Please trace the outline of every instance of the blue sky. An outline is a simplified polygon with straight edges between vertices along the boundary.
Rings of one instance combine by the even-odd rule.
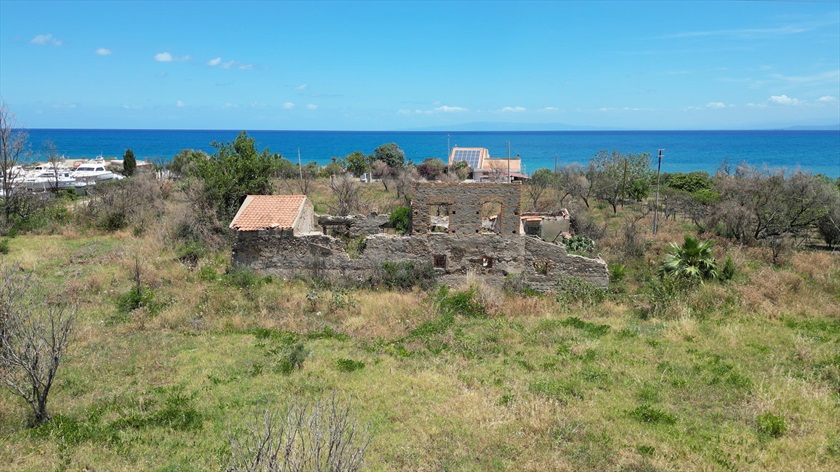
[[[739,2],[710,1],[470,2],[243,2],[18,1],[0,0],[0,96],[22,125],[31,128],[124,128],[185,129],[396,130],[455,127],[465,123],[503,123],[522,129],[553,123],[586,128],[658,129],[746,129],[840,124],[840,6],[837,1]]]

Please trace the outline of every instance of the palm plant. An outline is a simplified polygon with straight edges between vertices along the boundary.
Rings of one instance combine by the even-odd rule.
[[[669,252],[662,264],[661,271],[665,274],[672,274],[678,277],[702,281],[718,277],[717,265],[711,249],[714,243],[713,241],[705,241],[701,242],[696,238],[686,234],[683,245],[671,242]]]

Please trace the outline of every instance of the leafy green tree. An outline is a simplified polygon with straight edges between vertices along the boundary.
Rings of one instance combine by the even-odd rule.
[[[392,168],[398,168],[404,165],[405,161],[405,154],[396,143],[388,143],[377,147],[374,151],[374,160],[383,162]]]
[[[131,176],[135,173],[137,165],[135,156],[132,150],[130,148],[125,151],[123,158],[123,173],[127,176]]]
[[[279,154],[271,154],[267,148],[261,152],[257,152],[254,140],[243,130],[233,142],[224,143],[212,142],[217,151],[207,159],[195,161],[195,175],[202,183],[204,199],[215,211],[219,220],[226,222],[230,221],[247,195],[254,194],[270,194],[272,190],[272,176],[281,157]]]
[[[419,175],[424,178],[431,181],[436,180],[442,175],[443,175],[446,169],[446,165],[440,158],[427,158],[419,165],[416,168]]]
[[[209,156],[205,152],[198,150],[184,149],[174,156],[172,161],[166,164],[166,168],[170,171],[180,175],[190,175],[194,169],[196,162],[209,159]]]
[[[360,176],[364,173],[369,171],[372,159],[368,156],[358,151],[356,151],[344,157],[347,166],[347,170],[356,176]]]
[[[600,151],[591,161],[586,176],[590,183],[593,195],[597,198],[610,204],[615,214],[617,210],[617,205],[625,200],[628,195],[637,201],[645,198],[649,192],[650,181],[652,173],[651,166],[651,157],[649,153],[635,154],[623,154],[617,151]]]
[[[691,280],[705,280],[718,278],[717,265],[712,251],[713,241],[701,241],[689,235],[685,235],[683,244],[670,243],[669,253],[662,264],[661,269],[662,273],[675,275],[680,278]]]

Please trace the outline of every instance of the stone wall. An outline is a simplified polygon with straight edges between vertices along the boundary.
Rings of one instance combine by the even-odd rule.
[[[412,201],[412,234],[424,234],[433,232],[432,216],[440,216],[437,211],[444,207],[449,217],[447,234],[468,235],[480,234],[484,231],[482,227],[482,209],[485,203],[500,208],[498,215],[500,221],[498,234],[506,237],[519,235],[520,191],[520,184],[457,183],[420,183],[416,184]]]
[[[508,276],[518,276],[536,290],[547,291],[554,289],[559,278],[577,277],[604,288],[608,283],[607,264],[602,260],[567,254],[564,246],[520,234],[520,186],[515,184],[458,183],[421,183],[416,185],[412,206],[412,235],[406,236],[385,235],[379,231],[388,217],[320,217],[318,223],[325,227],[343,227],[352,238],[365,236],[364,248],[351,258],[342,239],[323,234],[294,235],[291,231],[264,230],[249,232],[238,232],[233,254],[233,265],[249,267],[260,272],[288,277],[332,277],[347,280],[366,280],[384,261],[410,261],[434,266],[442,283],[455,284],[464,280],[468,274],[476,274],[489,284],[501,285]],[[495,216],[498,230],[494,232],[482,227],[483,218]],[[488,203],[495,215],[481,214],[486,211]],[[438,215],[439,206],[446,208],[446,215]],[[444,228],[443,232],[434,232],[435,227]]]
[[[554,288],[557,280],[567,277],[578,277],[599,286],[606,287],[608,283],[607,264],[602,260],[567,254],[563,246],[528,237],[508,238],[493,234],[463,235],[433,234],[413,236],[397,236],[382,234],[367,236],[364,249],[353,259],[346,253],[344,243],[339,239],[324,235],[293,236],[288,232],[266,230],[255,232],[239,232],[232,260],[235,265],[246,266],[261,272],[287,277],[302,276],[306,277],[323,276],[357,280],[364,280],[385,261],[410,261],[433,265],[443,283],[453,284],[463,281],[469,272],[481,276],[487,283],[501,285],[507,276],[520,275],[534,290],[549,291]]]
[[[318,217],[317,223],[322,229],[321,233],[336,236],[342,235],[354,239],[375,234],[382,233],[384,227],[388,225],[389,219],[389,215],[381,215],[371,216],[357,215],[341,216],[323,215]]]

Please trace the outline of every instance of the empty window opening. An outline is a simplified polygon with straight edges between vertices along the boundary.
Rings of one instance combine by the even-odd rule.
[[[429,217],[428,227],[430,232],[447,232],[449,228],[449,220],[450,222],[449,213],[450,209],[448,204],[430,204],[428,213]]]
[[[492,268],[493,266],[493,258],[488,256],[483,256],[482,259],[482,266],[485,268]]]
[[[503,208],[502,204],[498,202],[484,202],[481,206],[480,214],[481,218],[481,231],[487,233],[500,233],[501,229]]]
[[[433,258],[433,263],[435,268],[445,268],[446,266],[446,255],[434,255]]]

